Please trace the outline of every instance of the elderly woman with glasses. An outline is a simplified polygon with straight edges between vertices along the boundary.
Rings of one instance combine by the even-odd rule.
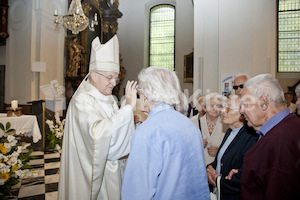
[[[183,199],[188,200],[201,199],[210,200],[205,164],[204,162],[203,145],[199,129],[191,122],[191,120],[179,112],[182,98],[184,95],[180,88],[180,83],[176,74],[174,71],[160,67],[150,67],[142,70],[138,76],[138,90],[140,98],[140,109],[145,112],[149,113],[148,117],[137,129],[132,139],[132,145],[124,175],[122,186],[122,200],[143,199],[143,200],[154,199],[160,200],[164,199]]]
[[[204,148],[205,161],[206,165],[210,164],[214,159],[217,153],[219,145],[220,145],[225,134],[226,130],[222,123],[220,116],[220,112],[222,108],[222,104],[227,98],[217,93],[210,93],[205,96],[203,100],[202,106],[205,112],[205,115],[199,118],[199,115],[192,118],[191,119],[194,123],[201,130]]]
[[[240,114],[239,110],[240,104],[240,100],[239,96],[234,95],[229,98],[226,105],[222,111],[223,115],[223,123],[229,127],[221,144],[215,159],[207,168],[207,172],[208,180],[211,185],[216,186],[216,179],[218,175],[221,175],[220,187],[221,195],[222,200],[240,200],[240,185],[241,169],[242,167],[244,154],[257,142],[258,136],[255,132],[253,128],[249,128],[245,123],[244,117]],[[226,176],[231,172],[233,169],[235,173],[230,179]]]

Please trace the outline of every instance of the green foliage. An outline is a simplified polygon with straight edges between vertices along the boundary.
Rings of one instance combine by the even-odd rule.
[[[14,135],[15,133],[15,129],[12,129],[11,127],[11,123],[9,122],[7,122],[5,126],[4,128],[4,126],[1,122],[0,125],[0,129],[6,134],[10,135]]]
[[[0,122],[0,128],[2,132],[0,136],[0,161],[6,170],[0,172],[2,182],[0,186],[0,199],[6,199],[10,195],[12,186],[18,183],[20,174],[19,175],[15,174],[17,169],[19,173],[23,173],[23,170],[31,168],[27,163],[29,162],[32,157],[29,155],[34,151],[31,149],[26,153],[20,152],[27,148],[28,144],[20,148],[17,141],[13,135],[15,134],[15,130],[11,128],[11,123],[7,122],[5,126]],[[18,160],[17,164],[8,163],[13,157]],[[32,174],[32,172],[28,171],[28,175]]]

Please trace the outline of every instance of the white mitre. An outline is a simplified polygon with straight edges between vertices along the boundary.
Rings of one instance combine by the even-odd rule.
[[[118,35],[114,35],[109,41],[104,44],[100,43],[99,37],[96,37],[92,42],[91,53],[90,60],[89,71],[104,71],[115,72],[119,73],[120,69],[119,60],[119,44],[117,36]]]

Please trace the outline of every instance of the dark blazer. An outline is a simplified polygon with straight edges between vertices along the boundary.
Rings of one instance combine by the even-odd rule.
[[[220,184],[221,186],[221,200],[240,200],[240,186],[241,170],[243,163],[244,154],[255,144],[258,139],[258,134],[256,134],[254,129],[249,127],[245,124],[240,130],[236,136],[225,151],[221,160],[221,170],[220,174],[222,175]],[[230,134],[232,130],[228,129],[226,133],[220,146],[216,156],[214,162],[210,164],[215,170],[217,163],[217,158],[219,151]],[[224,179],[229,173],[232,169],[240,169],[238,173],[234,175],[230,181]]]

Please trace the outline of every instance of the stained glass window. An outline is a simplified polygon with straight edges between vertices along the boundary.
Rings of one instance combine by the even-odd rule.
[[[278,3],[278,72],[300,72],[300,0],[279,0]]]
[[[153,7],[150,11],[150,43],[149,48],[150,46],[149,66],[159,66],[168,68],[174,70],[175,62],[175,7],[171,5],[160,5]]]

